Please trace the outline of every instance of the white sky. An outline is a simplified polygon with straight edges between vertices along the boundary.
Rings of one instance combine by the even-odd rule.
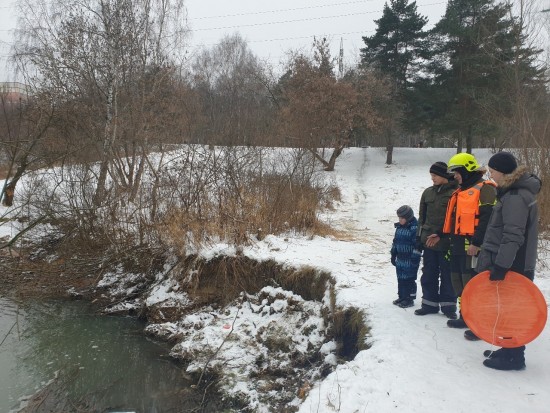
[[[365,46],[361,36],[369,36],[373,34],[376,27],[373,21],[381,17],[385,0],[279,0],[275,2],[262,2],[251,0],[230,1],[224,0],[187,0],[190,27],[193,33],[192,45],[201,44],[211,46],[224,36],[238,31],[248,42],[251,49],[262,59],[269,60],[275,67],[285,57],[285,53],[290,49],[310,48],[314,36],[326,37],[330,40],[334,56],[338,54],[341,38],[344,46],[344,61],[354,63],[359,55],[359,49]],[[436,23],[445,12],[446,0],[417,0],[418,12],[428,17],[430,26]]]
[[[334,56],[338,54],[341,38],[344,46],[344,61],[351,64],[358,59],[360,48],[365,47],[361,37],[374,34],[375,26],[373,20],[380,18],[385,0],[279,0],[275,2],[252,0],[229,1],[225,0],[187,0],[188,23],[192,33],[190,40],[190,55],[201,45],[209,47],[215,44],[226,35],[238,32],[247,40],[250,47],[259,58],[269,61],[276,68],[289,49],[300,49],[309,50],[314,36],[326,36],[330,40]],[[13,30],[16,24],[16,19],[13,0],[0,0],[0,81],[12,80],[4,65],[13,39]],[[428,17],[430,26],[436,23],[444,13],[446,0],[417,0],[418,12]]]
[[[9,72],[6,67],[6,60],[10,51],[10,48],[13,41],[13,30],[16,25],[16,19],[13,6],[14,2],[13,0],[0,0],[0,82],[13,80],[13,76],[8,74]]]
[[[212,46],[226,35],[238,32],[247,40],[249,46],[260,59],[269,61],[276,68],[285,58],[285,53],[291,49],[309,50],[314,36],[327,37],[330,41],[334,57],[338,55],[341,39],[344,47],[344,63],[351,65],[358,61],[360,50],[364,45],[361,37],[373,35],[376,27],[374,20],[381,18],[385,0],[279,0],[275,2],[252,0],[187,0],[188,24],[192,32],[190,40],[189,57],[200,46]],[[0,0],[0,81],[13,79],[5,67],[6,59],[13,40],[12,36],[16,23],[14,0]],[[447,0],[416,0],[418,12],[428,18],[427,28],[432,27],[445,12]],[[536,10],[550,9],[550,0],[534,0],[537,4]]]

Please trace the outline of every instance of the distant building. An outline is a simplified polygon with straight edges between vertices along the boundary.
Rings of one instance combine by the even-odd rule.
[[[0,92],[1,98],[5,103],[12,104],[20,103],[21,101],[25,101],[28,99],[29,93],[27,85],[19,82],[0,82]]]

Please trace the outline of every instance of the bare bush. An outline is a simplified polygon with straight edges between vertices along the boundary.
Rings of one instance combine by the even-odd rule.
[[[28,202],[28,214],[33,217],[42,217],[51,225],[50,234],[58,234],[68,248],[83,245],[99,247],[119,255],[141,247],[153,250],[172,250],[183,256],[208,242],[220,241],[235,245],[245,244],[268,235],[291,231],[314,234],[327,229],[318,219],[320,209],[327,206],[338,193],[325,182],[309,152],[302,150],[283,150],[241,147],[223,147],[212,149],[198,145],[189,145],[178,150],[148,154],[141,184],[135,194],[128,191],[119,191],[108,197],[100,208],[94,204],[98,165],[94,169],[84,165],[68,165],[35,173],[26,180],[20,198]]]
[[[313,46],[314,52],[313,58],[301,53],[291,56],[287,72],[280,80],[279,84],[281,108],[279,113],[281,132],[287,139],[287,145],[299,147],[309,150],[316,159],[322,163],[327,171],[333,171],[337,159],[356,133],[362,129],[374,134],[382,133],[384,124],[391,124],[390,119],[383,114],[389,112],[396,117],[398,112],[389,110],[396,106],[387,104],[391,99],[389,86],[380,77],[361,71],[351,74],[342,79],[337,79],[333,72],[333,61],[330,56],[326,39],[315,41]],[[325,159],[324,148],[331,148],[329,159]]]

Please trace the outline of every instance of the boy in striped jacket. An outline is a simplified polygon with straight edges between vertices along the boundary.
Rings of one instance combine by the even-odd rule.
[[[391,262],[396,268],[398,287],[398,298],[392,303],[402,308],[413,307],[416,296],[417,289],[416,280],[421,256],[421,252],[415,248],[418,223],[411,206],[404,205],[397,209],[398,222],[394,224],[396,229],[391,249]]]

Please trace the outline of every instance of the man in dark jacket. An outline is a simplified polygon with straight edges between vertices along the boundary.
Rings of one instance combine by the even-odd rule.
[[[443,162],[435,162],[429,169],[433,185],[425,189],[421,197],[419,211],[417,239],[417,250],[424,250],[421,283],[423,296],[421,308],[415,311],[416,315],[436,314],[440,309],[449,319],[456,319],[456,296],[451,282],[449,257],[446,255],[449,248],[449,242],[448,238],[440,239],[438,235],[442,231],[448,200],[457,187],[452,175],[447,172],[447,164]]]
[[[447,208],[443,232],[449,236],[450,240],[451,268],[451,278],[454,290],[460,303],[462,292],[467,283],[475,274],[475,263],[481,247],[487,226],[493,207],[496,202],[496,191],[494,182],[484,180],[485,169],[479,166],[474,156],[468,153],[460,153],[453,156],[448,163],[448,170],[454,173],[454,177],[460,186],[450,198]],[[447,320],[447,326],[454,328],[468,328],[461,315],[458,320]],[[470,329],[463,334],[468,340],[480,340]]]
[[[498,201],[493,210],[485,235],[476,269],[478,273],[490,269],[490,280],[495,281],[504,280],[508,270],[516,271],[533,281],[537,255],[538,231],[538,209],[536,197],[541,187],[541,182],[538,177],[527,172],[524,166],[518,167],[517,162],[513,155],[508,152],[499,152],[491,157],[488,163],[491,178],[498,184]],[[500,370],[520,370],[525,368],[524,346],[514,348],[504,348],[494,351],[487,350],[483,353],[488,358],[482,363],[488,367]]]

